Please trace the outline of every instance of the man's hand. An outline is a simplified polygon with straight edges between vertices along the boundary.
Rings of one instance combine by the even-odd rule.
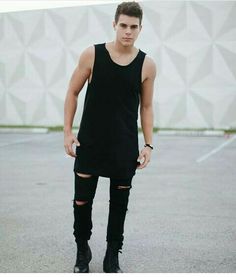
[[[151,157],[151,151],[153,150],[148,147],[144,147],[141,151],[139,156],[138,159],[139,163],[140,161],[140,165],[137,166],[137,169],[141,169],[145,167],[146,167],[149,162]]]
[[[76,157],[76,154],[74,152],[72,146],[74,142],[78,147],[80,144],[76,137],[73,133],[69,133],[71,134],[64,134],[64,145],[66,153],[72,157]]]

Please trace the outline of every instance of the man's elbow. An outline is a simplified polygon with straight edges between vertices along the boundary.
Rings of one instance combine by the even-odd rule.
[[[140,112],[149,112],[153,110],[153,105],[151,104],[147,104],[149,105],[141,105],[140,108]]]
[[[77,90],[73,88],[69,88],[67,92],[67,98],[76,98],[77,99],[79,93],[78,90]]]

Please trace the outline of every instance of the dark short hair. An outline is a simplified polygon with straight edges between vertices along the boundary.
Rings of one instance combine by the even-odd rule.
[[[120,15],[123,14],[125,15],[139,18],[140,24],[141,25],[143,13],[141,6],[137,2],[133,1],[129,1],[131,2],[123,2],[117,6],[116,12],[115,15],[115,23],[117,23]]]

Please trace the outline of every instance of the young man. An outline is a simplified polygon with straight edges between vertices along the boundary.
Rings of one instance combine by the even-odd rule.
[[[95,45],[88,48],[81,54],[78,65],[71,78],[65,101],[64,128],[64,145],[67,154],[75,158],[74,168],[75,188],[73,208],[74,208],[74,234],[77,245],[77,257],[74,272],[89,272],[89,263],[92,257],[91,251],[88,242],[92,233],[92,207],[99,176],[110,178],[110,201],[106,240],[107,248],[103,264],[103,272],[114,273],[122,272],[119,266],[118,253],[122,248],[124,236],[124,225],[132,179],[135,174],[135,170],[144,168],[150,160],[152,151],[153,113],[152,103],[154,82],[156,71],[154,61],[142,51],[136,48],[134,44],[141,30],[142,10],[138,2],[122,2],[117,8],[113,25],[116,36],[114,41]],[[72,132],[72,125],[77,106],[77,98],[86,81],[88,82],[84,105],[83,113],[77,138]],[[139,154],[138,141],[138,130],[137,123],[139,102],[142,127],[145,143]],[[77,145],[75,154],[72,148],[74,142]]]

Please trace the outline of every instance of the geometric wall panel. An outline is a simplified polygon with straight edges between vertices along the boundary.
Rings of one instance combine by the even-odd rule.
[[[140,48],[155,60],[157,65],[157,76],[154,95],[154,126],[162,128],[236,128],[236,2],[232,1],[146,1],[140,3],[144,10],[143,27],[136,44]],[[93,44],[112,40],[114,36],[112,25],[113,18],[117,3],[112,4],[94,5],[31,11],[12,12],[0,14],[0,124],[15,125],[63,125],[63,105],[70,78],[82,51],[87,47]],[[74,124],[78,126],[82,113],[86,85],[79,95],[77,111]]]

